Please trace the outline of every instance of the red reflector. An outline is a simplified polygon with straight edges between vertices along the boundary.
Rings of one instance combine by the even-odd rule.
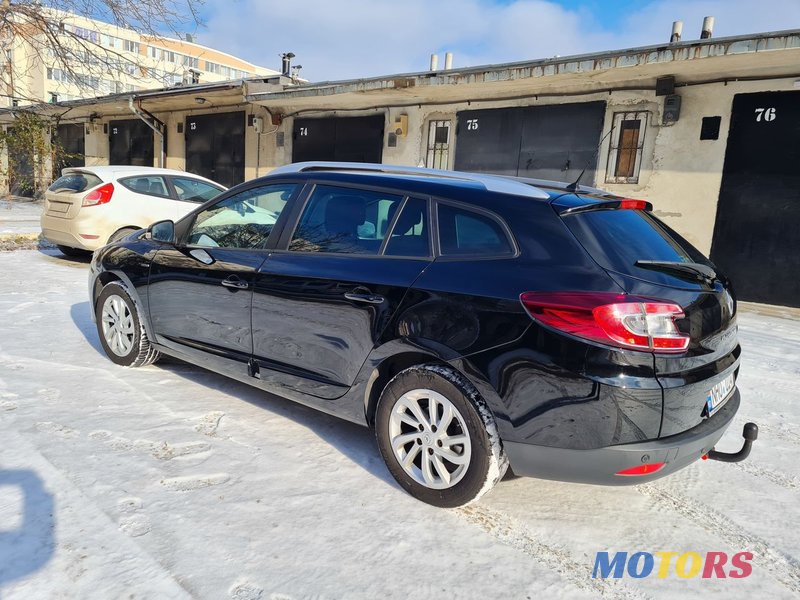
[[[578,337],[612,346],[663,353],[676,353],[686,351],[691,337],[679,331],[674,320],[685,317],[681,306],[672,303],[605,292],[526,292],[520,295],[521,302],[533,319],[545,325]]]
[[[619,209],[646,210],[648,204],[645,200],[629,199],[624,199],[619,202]]]
[[[114,187],[112,183],[108,183],[90,192],[83,198],[82,205],[83,207],[92,206],[108,203],[111,199],[114,191]]]
[[[80,236],[81,237],[85,239],[98,239],[99,237],[99,235],[84,234],[79,234]]]
[[[664,467],[666,463],[661,462],[659,463],[654,463],[644,464],[617,472],[616,475],[631,476],[637,476],[650,474],[658,471]]]
[[[701,459],[705,461],[706,460],[708,460],[708,454],[705,454],[701,456]]]

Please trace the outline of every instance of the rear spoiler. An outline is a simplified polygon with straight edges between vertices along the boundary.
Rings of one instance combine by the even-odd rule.
[[[606,200],[584,204],[565,207],[563,206],[556,206],[559,211],[559,215],[564,216],[579,213],[603,210],[615,210],[619,209],[640,210],[651,212],[654,206],[649,202],[643,200],[624,198],[618,198],[611,200]]]

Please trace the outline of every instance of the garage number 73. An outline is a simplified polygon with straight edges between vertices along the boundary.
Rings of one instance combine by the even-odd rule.
[[[776,116],[776,110],[773,106],[768,108],[755,108],[756,120],[758,122],[765,121],[770,122],[775,120]]]

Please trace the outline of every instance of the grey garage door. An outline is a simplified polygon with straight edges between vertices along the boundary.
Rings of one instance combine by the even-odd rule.
[[[595,154],[600,142],[605,110],[605,102],[591,102],[556,105],[463,111],[458,113],[458,119],[455,169],[460,170],[567,181],[574,181],[588,164],[583,183],[593,183],[597,161]]]
[[[743,300],[800,307],[800,167],[800,92],[767,92],[735,95],[711,252],[711,258],[731,280],[739,298]]]
[[[140,119],[129,120],[111,121],[109,125],[109,159],[111,165],[154,166],[154,131]]]
[[[314,161],[337,161],[382,163],[382,154],[385,118],[383,114],[366,117],[353,117],[305,118],[295,119],[293,131],[293,162]]]
[[[241,112],[195,115],[186,118],[185,135],[186,169],[190,172],[207,178],[229,187],[244,181],[245,156],[245,129],[246,123],[245,112]]]
[[[61,150],[60,156],[58,164],[54,165],[56,173],[60,173],[61,169],[68,167],[79,167],[85,165],[85,142],[84,125],[79,123],[77,124],[61,124],[57,126],[55,134],[55,139]]]

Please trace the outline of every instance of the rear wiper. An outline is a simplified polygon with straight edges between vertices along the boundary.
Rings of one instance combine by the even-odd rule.
[[[717,275],[714,269],[706,265],[692,262],[639,260],[634,265],[642,268],[665,272],[673,274],[677,276],[689,276],[694,280],[710,283],[716,279]]]

